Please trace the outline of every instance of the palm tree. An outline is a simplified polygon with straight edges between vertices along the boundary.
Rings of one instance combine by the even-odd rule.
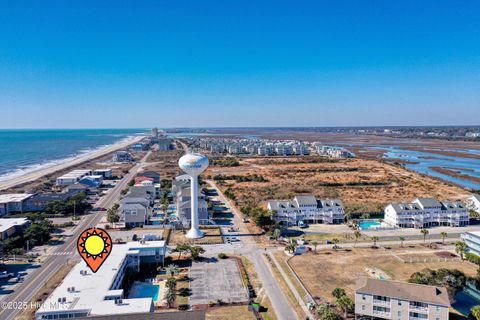
[[[371,238],[373,242],[373,246],[374,248],[377,247],[376,244],[379,239],[377,236],[375,236],[371,237]]]
[[[444,244],[445,239],[448,235],[447,232],[441,232],[440,234],[442,237],[442,244]]]
[[[360,231],[359,230],[355,230],[354,232],[355,242],[354,247],[356,247],[357,242],[359,238],[361,238],[362,235]]]
[[[401,242],[401,247],[403,247],[403,242],[405,241],[405,237],[399,237],[399,239]]]
[[[349,312],[351,312],[354,308],[354,302],[348,296],[344,295],[343,296],[338,299],[337,298],[337,303],[340,308],[344,313],[344,318],[347,319],[348,313]]]
[[[173,277],[179,274],[179,270],[178,266],[173,264],[169,264],[166,268],[165,266],[165,270],[168,275],[170,275],[170,277]]]
[[[312,241],[311,244],[312,246],[313,244],[315,253],[317,253],[317,246],[320,244],[316,241]]]
[[[174,289],[176,286],[177,280],[173,277],[169,277],[171,278],[168,278],[165,284],[166,287],[171,290],[175,290]]]
[[[426,237],[429,233],[429,232],[428,230],[423,228],[420,232],[422,233],[424,240],[424,244],[426,241]]]
[[[169,289],[170,290],[166,290],[164,297],[164,299],[170,309],[172,307],[174,300],[175,302],[176,295],[174,291]]]
[[[334,238],[333,240],[332,238],[333,248],[336,252],[337,246],[337,245],[339,242],[340,241],[336,238]]]
[[[464,254],[466,253],[467,247],[466,243],[463,241],[459,241],[455,243],[455,250],[457,254],[459,254],[462,260],[464,259]]]

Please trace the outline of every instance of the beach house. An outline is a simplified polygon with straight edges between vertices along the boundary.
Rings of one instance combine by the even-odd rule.
[[[467,207],[472,210],[477,211],[475,212],[480,213],[480,195],[478,194],[474,194],[466,200]]]
[[[30,223],[28,219],[26,218],[3,218],[1,219],[0,220],[0,240],[5,240],[13,236],[22,232]]]
[[[469,225],[469,214],[465,205],[460,201],[445,201],[441,202],[433,198],[416,198],[410,203],[391,203],[386,206],[384,220],[387,224],[403,228],[427,228],[437,226],[443,226],[460,227]]]
[[[289,226],[296,225],[303,223],[313,223],[336,224],[344,223],[344,208],[340,199],[318,199],[312,195],[297,195],[291,200],[271,200],[267,202],[267,209],[274,212],[273,219],[281,224]]]

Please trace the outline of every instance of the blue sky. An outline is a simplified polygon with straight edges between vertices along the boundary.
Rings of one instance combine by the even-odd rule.
[[[431,125],[480,124],[480,2],[474,1],[278,1],[10,1],[0,1],[0,128],[29,127],[111,127],[258,126]]]

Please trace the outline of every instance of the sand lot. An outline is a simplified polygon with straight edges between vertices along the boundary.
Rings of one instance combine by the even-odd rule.
[[[435,252],[421,246],[404,248],[394,248],[390,250],[363,248],[358,248],[349,252],[341,251],[322,251],[317,254],[311,253],[293,257],[289,262],[308,289],[315,296],[332,301],[331,291],[337,287],[344,288],[349,295],[353,295],[356,280],[360,277],[369,276],[368,270],[375,270],[377,275],[381,275],[388,279],[406,281],[412,273],[427,268],[435,269],[444,268],[456,268],[470,275],[476,275],[476,266],[468,262],[451,261],[445,262],[437,262],[442,256],[442,251]],[[413,263],[403,263],[395,255],[405,260],[418,257],[422,262]],[[280,252],[275,254],[278,259],[285,259],[285,253]],[[424,262],[425,258],[433,262]]]
[[[313,194],[318,197],[329,198],[340,198],[344,202],[347,212],[374,212],[383,211],[385,205],[390,202],[410,201],[417,197],[435,197],[441,200],[450,199],[462,199],[468,196],[468,192],[461,188],[452,184],[441,182],[433,178],[409,171],[399,166],[388,164],[378,160],[368,159],[328,159],[317,157],[272,157],[268,158],[242,158],[238,167],[225,167],[211,166],[205,173],[211,177],[218,175],[248,175],[257,174],[265,178],[268,182],[237,182],[233,180],[220,181],[219,185],[224,189],[230,188],[235,195],[239,206],[253,206],[264,205],[268,199],[289,199],[298,194]]]

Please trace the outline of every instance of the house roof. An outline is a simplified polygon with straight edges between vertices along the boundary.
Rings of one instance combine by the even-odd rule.
[[[360,293],[385,296],[403,300],[416,301],[449,307],[450,303],[447,290],[445,287],[440,287],[416,284],[395,281],[374,279],[370,278],[360,278],[357,283],[356,293]]]
[[[315,197],[312,195],[299,195],[294,197],[294,201],[298,203],[299,206],[302,205],[316,206],[317,205],[317,201]]]
[[[1,203],[22,202],[27,199],[33,196],[33,194],[0,194],[0,203]]]
[[[413,201],[419,203],[423,208],[432,207],[441,207],[442,205],[439,201],[433,198],[417,198]]]

